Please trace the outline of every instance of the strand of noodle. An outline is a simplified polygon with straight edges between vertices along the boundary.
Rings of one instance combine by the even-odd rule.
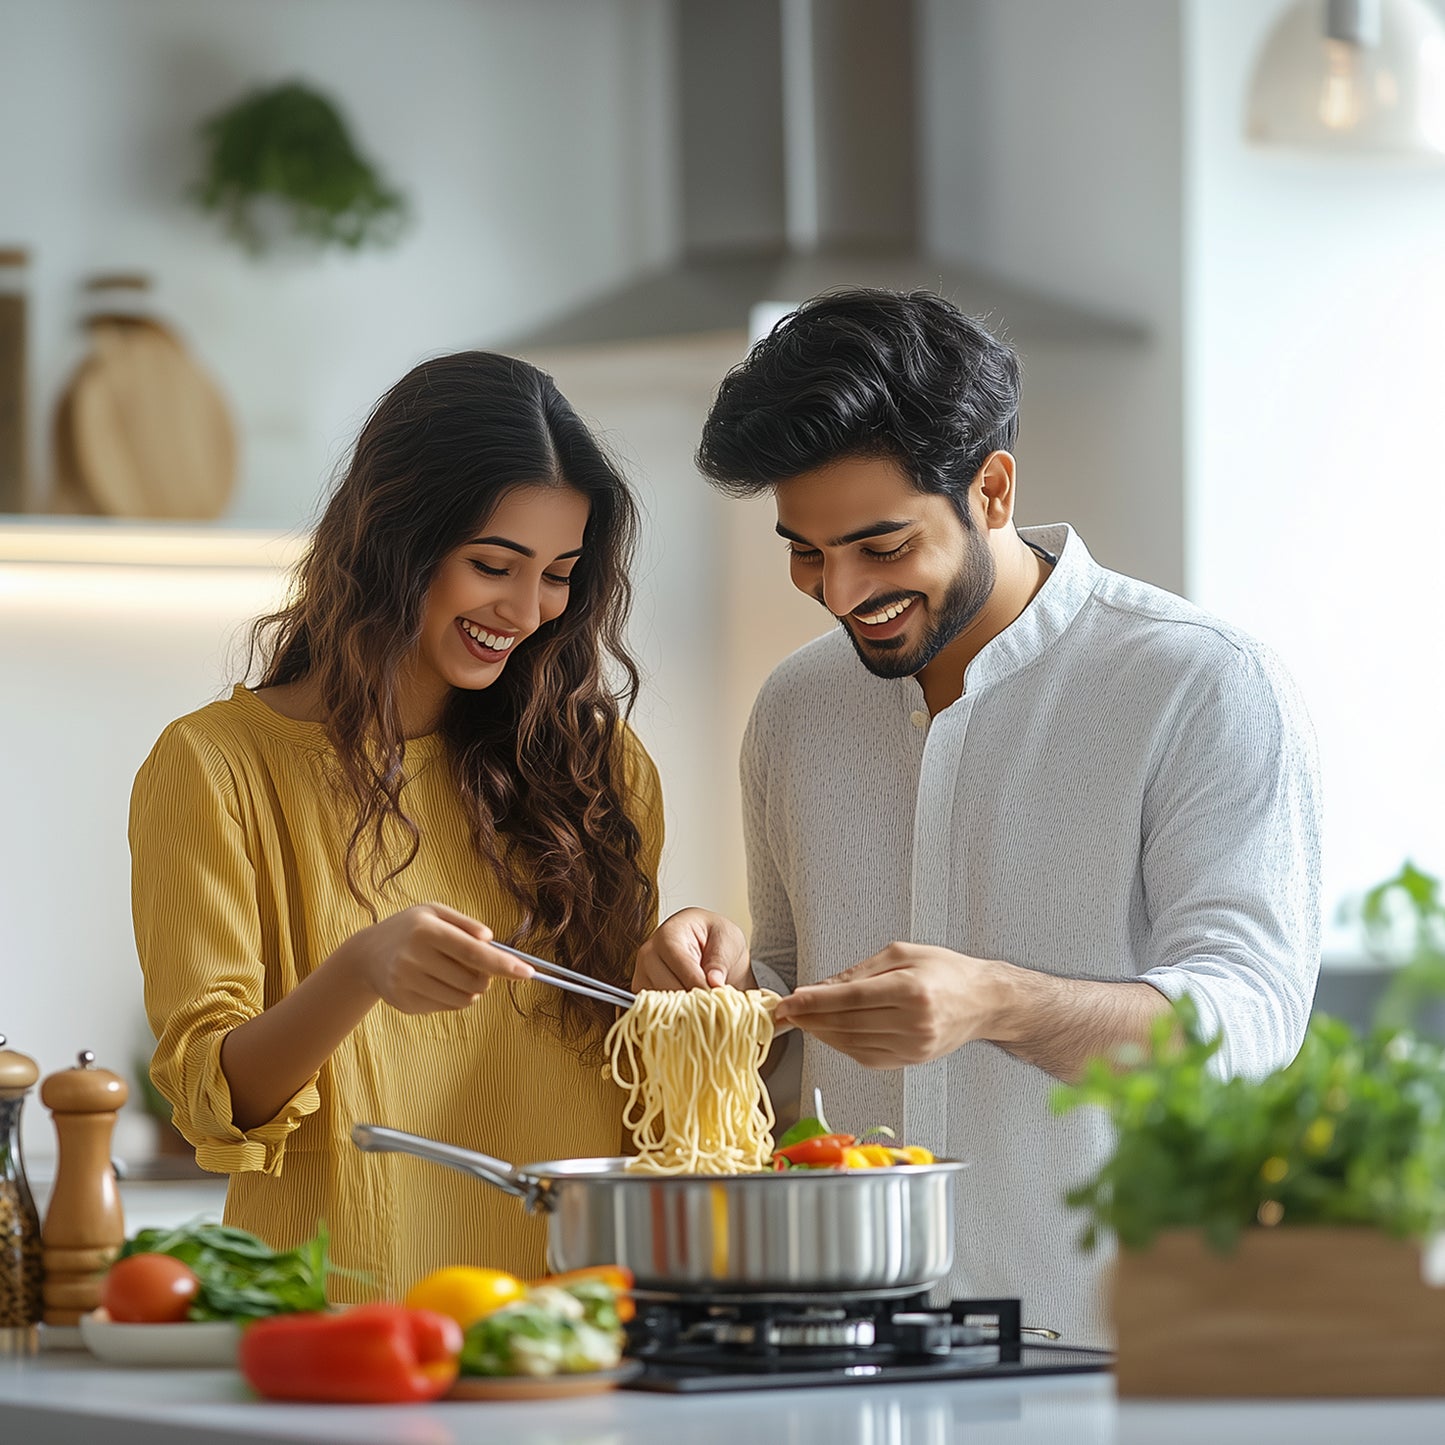
[[[639,1151],[627,1169],[656,1174],[732,1174],[765,1170],[773,1147],[771,1131],[776,1119],[759,1071],[772,1042],[778,995],[768,990],[740,990],[727,986],[714,989],[644,990],[611,1028],[606,1040],[610,1074],[627,1094],[622,1118]]]

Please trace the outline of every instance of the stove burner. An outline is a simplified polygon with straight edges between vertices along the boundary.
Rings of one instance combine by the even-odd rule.
[[[697,1322],[686,1331],[690,1340],[709,1340],[720,1345],[815,1348],[819,1347],[868,1348],[876,1342],[876,1327],[871,1319],[849,1319],[842,1310],[820,1310],[815,1313],[753,1321],[726,1319]]]
[[[704,1298],[638,1293],[638,1314],[630,1325],[628,1354],[644,1362],[644,1373],[628,1388],[677,1392],[709,1391],[841,1383],[850,1384],[952,1379],[974,1376],[1095,1371],[1109,1367],[1107,1352],[1022,1343],[1018,1299],[959,1300],[944,1308],[930,1307],[926,1294],[903,1299],[812,1296]]]
[[[653,1298],[641,1300],[630,1352],[643,1360],[765,1372],[772,1369],[879,1365],[947,1359],[957,1363],[994,1363],[1011,1351],[1016,1359],[1020,1339],[1018,1301],[971,1301],[942,1310],[928,1308],[926,1296],[915,1295],[899,1309],[889,1300],[753,1300],[728,1302]]]

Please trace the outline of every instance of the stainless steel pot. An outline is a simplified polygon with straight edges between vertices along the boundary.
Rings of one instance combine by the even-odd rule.
[[[811,1293],[905,1294],[928,1288],[948,1273],[954,1252],[952,1178],[965,1165],[948,1159],[922,1166],[727,1176],[661,1176],[627,1172],[625,1158],[572,1159],[515,1166],[487,1155],[380,1126],[357,1123],[351,1132],[354,1143],[365,1151],[406,1153],[457,1169],[520,1198],[529,1208],[548,1215],[548,1266],[557,1272],[613,1262],[632,1269],[639,1289],[708,1294]]]

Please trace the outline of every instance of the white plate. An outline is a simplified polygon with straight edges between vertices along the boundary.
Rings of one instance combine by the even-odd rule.
[[[232,1321],[166,1324],[137,1324],[117,1323],[91,1313],[81,1316],[79,1327],[83,1343],[96,1357],[111,1364],[162,1367],[204,1366],[213,1367],[232,1367],[236,1366],[239,1329]]]

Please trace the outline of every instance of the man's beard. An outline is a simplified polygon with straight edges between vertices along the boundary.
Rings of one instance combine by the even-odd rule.
[[[981,531],[971,527],[966,533],[965,556],[918,644],[906,651],[904,636],[873,642],[860,638],[844,617],[838,619],[864,666],[876,676],[892,679],[918,674],[973,621],[984,607],[994,587],[996,571],[993,555]],[[921,597],[914,592],[883,601],[900,600],[907,596]]]

